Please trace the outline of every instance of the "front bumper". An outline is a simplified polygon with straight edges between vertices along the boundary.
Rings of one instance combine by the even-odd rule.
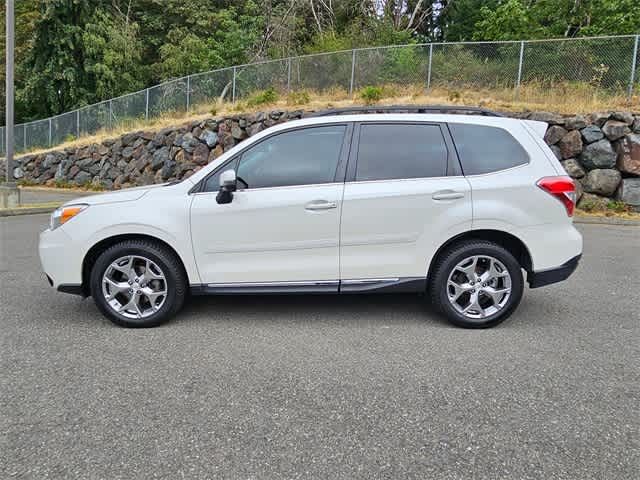
[[[527,280],[531,288],[536,288],[544,286],[566,280],[577,268],[581,255],[580,253],[559,267],[536,272],[529,272],[527,276]]]
[[[82,284],[82,265],[83,253],[73,241],[69,235],[65,232],[63,226],[53,230],[47,229],[40,234],[39,245],[39,256],[43,272],[47,275],[50,285],[60,291],[64,291],[70,293],[66,286],[76,286]]]

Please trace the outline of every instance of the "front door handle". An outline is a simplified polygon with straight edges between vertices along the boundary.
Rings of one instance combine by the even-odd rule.
[[[435,200],[454,200],[464,198],[464,193],[451,190],[444,190],[433,193],[432,198]]]
[[[329,202],[325,200],[315,200],[310,202],[305,205],[305,209],[309,211],[314,211],[334,209],[338,207],[336,202]]]

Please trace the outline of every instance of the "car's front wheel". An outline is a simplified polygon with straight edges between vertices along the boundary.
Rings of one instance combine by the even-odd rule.
[[[91,293],[100,311],[115,324],[126,327],[154,327],[168,320],[179,311],[185,301],[187,282],[183,267],[173,252],[161,244],[147,240],[128,240],[114,245],[107,249],[97,258],[91,273]]]
[[[508,250],[492,242],[478,240],[461,242],[444,252],[438,259],[430,279],[430,292],[433,305],[445,315],[452,324],[467,328],[485,328],[495,326],[508,318],[517,307],[522,297],[524,284],[521,266]]]

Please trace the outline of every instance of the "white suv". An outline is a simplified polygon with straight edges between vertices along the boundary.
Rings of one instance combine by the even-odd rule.
[[[576,188],[543,140],[546,123],[500,117],[481,110],[479,115],[385,113],[317,116],[278,125],[250,137],[186,180],[176,183],[137,188],[91,196],[67,203],[53,214],[50,227],[40,235],[40,258],[51,285],[63,292],[92,296],[101,312],[118,325],[129,327],[154,327],[176,314],[189,294],[355,293],[366,292],[427,292],[434,306],[456,325],[473,328],[494,326],[508,317],[520,302],[524,288],[523,269],[532,288],[564,280],[576,269],[582,250],[582,239],[572,222]]]

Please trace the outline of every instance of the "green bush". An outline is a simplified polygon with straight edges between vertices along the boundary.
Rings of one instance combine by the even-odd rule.
[[[383,90],[381,87],[371,86],[365,86],[360,92],[360,97],[366,105],[371,105],[376,103],[380,101],[383,97]]]
[[[269,104],[275,103],[278,99],[278,93],[271,87],[255,94],[247,100],[247,106],[252,107]]]
[[[287,99],[287,105],[307,105],[310,101],[310,96],[308,92],[304,91],[299,91],[297,92],[292,92],[288,94]]]
[[[628,212],[630,211],[630,207],[626,204],[624,202],[615,200],[612,200],[607,203],[607,209],[613,211],[617,213],[623,213]]]

